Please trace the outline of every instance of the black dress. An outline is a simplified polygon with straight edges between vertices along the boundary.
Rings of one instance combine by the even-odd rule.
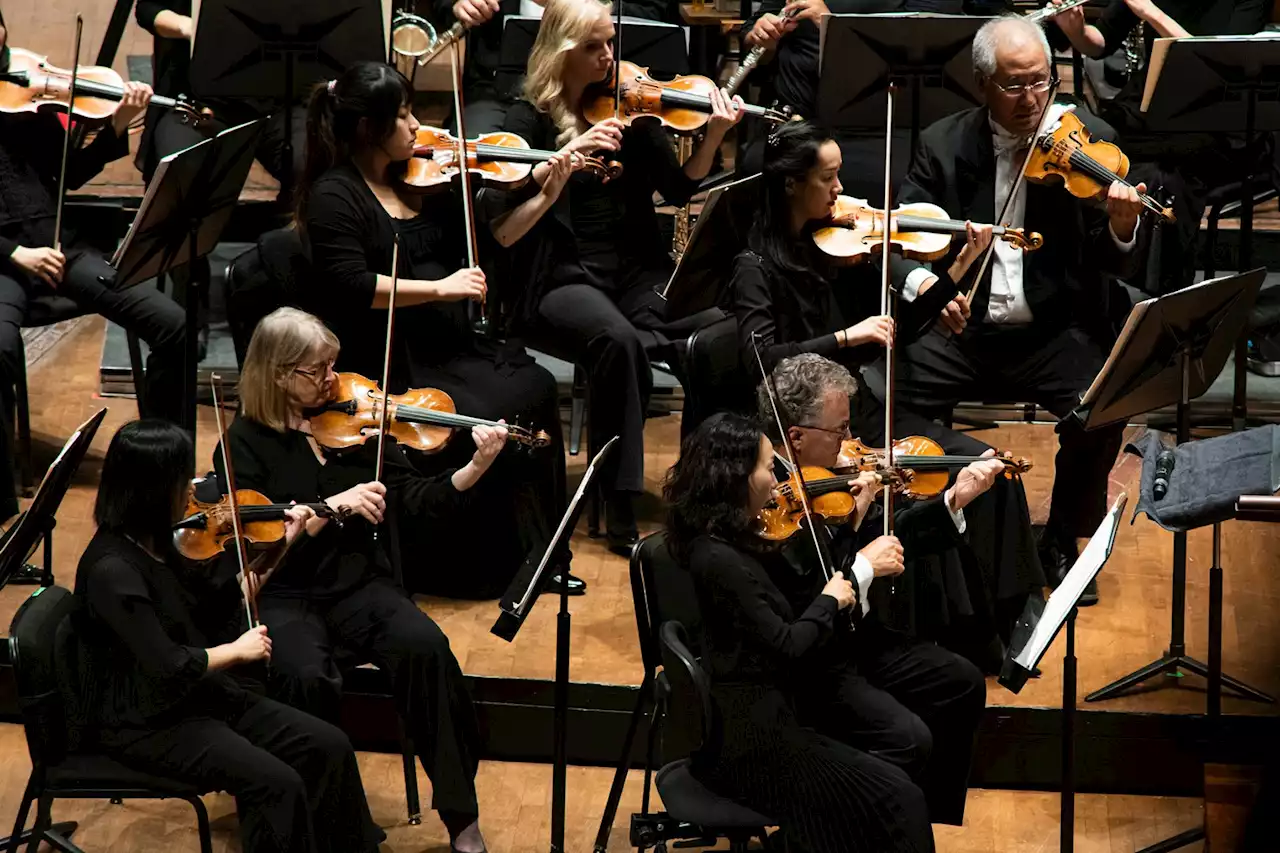
[[[686,176],[667,137],[655,122],[637,122],[624,130],[621,150],[615,153],[624,170],[620,177],[605,184],[586,173],[575,173],[553,206],[508,255],[509,287],[518,287],[516,322],[540,348],[585,367],[589,378],[588,423],[592,448],[599,448],[614,435],[622,436],[610,470],[601,473],[606,492],[641,493],[644,489],[643,431],[652,385],[651,358],[676,363],[672,342],[684,339],[708,319],[699,315],[669,324],[665,318],[665,304],[658,291],[665,287],[673,270],[669,241],[663,238],[652,199],[656,191],[670,204],[683,205],[693,194],[698,183]],[[556,151],[558,130],[551,118],[523,100],[510,109],[503,129],[521,136],[533,147]],[[539,191],[532,180],[524,190],[497,198],[491,216]]]
[[[969,657],[986,671],[998,667],[1003,655],[996,638],[1006,639],[1029,594],[1038,594],[1045,584],[1022,482],[999,477],[990,491],[966,507],[967,534],[960,547],[920,562],[908,555],[914,567],[887,604],[886,622],[924,639],[936,640]],[[743,364],[753,365],[752,334],[757,333],[766,370],[784,358],[803,352],[813,352],[841,362],[856,374],[861,364],[880,354],[877,347],[839,348],[833,332],[848,327],[829,279],[815,266],[807,273],[786,273],[749,249],[735,257],[731,291],[732,307],[738,321]],[[895,408],[895,436],[919,434],[935,439],[948,454],[976,456],[988,449],[988,445],[944,427],[900,405]],[[850,406],[853,433],[870,446],[883,445],[884,407],[863,382]]]
[[[387,530],[376,540],[371,525],[359,516],[348,518],[341,527],[330,522],[317,538],[297,542],[260,593],[259,611],[275,643],[269,682],[275,696],[326,720],[338,721],[343,683],[338,658],[351,666],[372,662],[391,676],[397,706],[407,723],[424,770],[432,781],[433,807],[446,814],[478,815],[474,778],[480,751],[474,710],[458,663],[438,625],[415,605],[400,586],[381,542],[396,540]],[[228,430],[238,488],[257,490],[280,502],[316,503],[372,479],[374,442],[320,463],[306,435],[297,431],[279,433],[241,416]],[[458,493],[450,481],[451,470],[430,479],[416,472],[394,444],[387,447],[382,481],[401,524],[436,518],[446,522],[466,506],[468,493]]]
[[[802,673],[805,662],[823,660],[832,641],[838,611],[835,599],[821,594],[798,616],[755,556],[714,537],[702,536],[692,542],[689,564],[703,617],[702,661],[711,679],[716,723],[711,740],[694,756],[693,773],[709,786],[777,820],[791,849],[811,853],[897,852],[922,853],[935,849],[924,794],[901,768],[802,724],[797,704],[810,685]]]
[[[222,560],[209,578],[198,574],[212,570],[180,568],[159,562],[127,538],[99,530],[79,561],[75,594],[85,603],[77,618],[76,668],[81,678],[69,711],[74,743],[97,746],[125,764],[207,790],[226,790],[236,798],[243,849],[248,853],[375,850],[385,836],[371,820],[352,745],[339,729],[299,710],[250,692],[225,673],[208,671],[206,626],[221,626],[244,612],[231,562]]]
[[[551,374],[539,366],[518,341],[485,339],[470,331],[466,303],[434,302],[397,309],[390,389],[393,394],[412,388],[439,388],[451,396],[459,413],[491,420],[504,419],[548,432],[551,445],[531,454],[507,447],[475,488],[475,504],[485,511],[465,513],[446,524],[402,525],[406,551],[427,545],[443,567],[471,566],[480,569],[469,573],[441,571],[425,577],[409,576],[404,580],[411,590],[463,597],[490,598],[498,596],[527,554],[543,549],[566,501],[564,453],[556,384]],[[460,210],[453,195],[427,197],[419,216],[399,223],[390,217],[354,167],[345,163],[324,174],[313,186],[305,218],[316,284],[303,303],[331,327],[343,345],[337,368],[376,379],[381,376],[387,312],[371,307],[378,274],[389,274],[395,234],[401,233],[400,276],[407,279],[441,279],[464,265]],[[410,451],[412,463],[427,475],[466,464],[475,449],[468,433],[458,432],[443,451],[430,455]]]

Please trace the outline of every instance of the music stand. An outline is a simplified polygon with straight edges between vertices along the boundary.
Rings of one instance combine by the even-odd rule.
[[[1009,647],[998,678],[1000,684],[1017,695],[1036,670],[1052,643],[1065,624],[1066,642],[1063,665],[1062,723],[1061,731],[1060,852],[1069,853],[1074,849],[1075,745],[1074,738],[1077,686],[1077,663],[1075,655],[1075,629],[1079,599],[1088,584],[1095,579],[1111,554],[1127,496],[1122,492],[1067,575],[1046,602],[1035,596],[1031,597],[1014,628]]]
[[[601,465],[620,437],[614,435],[593,457],[556,530],[537,565],[528,560],[524,563],[501,600],[499,617],[491,629],[492,633],[509,642],[513,641],[543,589],[553,559],[560,554],[567,553],[569,540],[579,520],[583,498],[592,487]],[[569,610],[568,584],[561,582],[556,639],[556,667],[554,695],[553,770],[550,850],[554,853],[564,853],[567,759],[567,732],[571,618]]]
[[[1149,130],[1160,132],[1244,133],[1246,154],[1240,158],[1241,178],[1239,257],[1237,269],[1246,270],[1252,266],[1252,237],[1254,210],[1251,175],[1253,162],[1250,156],[1259,134],[1280,131],[1280,106],[1273,95],[1280,72],[1280,40],[1267,36],[1228,36],[1199,38],[1157,39],[1153,44],[1142,107]],[[1247,419],[1247,332],[1242,331],[1236,340],[1232,413],[1233,429],[1244,429]]]
[[[390,50],[390,0],[194,0],[192,11],[194,27],[190,68],[191,92],[196,98],[267,99],[281,106],[284,124],[282,195],[287,197],[292,185],[292,103],[306,95],[316,82],[335,78],[358,60],[384,61]]]
[[[732,259],[746,246],[750,227],[757,210],[760,191],[759,173],[711,189],[690,233],[686,246],[662,294],[667,302],[667,317],[669,321],[679,320],[718,305],[732,273]]]
[[[972,63],[972,41],[975,34],[991,18],[923,13],[862,15],[833,15],[823,16],[816,118],[821,125],[839,130],[884,131],[888,84],[897,84],[894,126],[909,122],[912,150],[916,146],[921,128],[957,112],[983,103],[983,95],[974,77]],[[826,57],[836,57],[832,64],[825,63]]]
[[[636,18],[624,15],[622,19],[622,40],[625,47],[625,60],[647,68],[655,79],[667,79],[689,73],[688,35],[684,27],[674,24]],[[541,23],[540,17],[513,15],[504,18],[498,75],[503,80],[519,80],[524,78],[530,54]]]
[[[1190,401],[1205,393],[1224,367],[1235,340],[1243,330],[1266,271],[1258,269],[1246,273],[1209,280],[1138,304],[1131,312],[1103,368],[1073,414],[1090,430],[1177,403],[1177,442],[1190,441]],[[1174,532],[1171,633],[1168,649],[1158,660],[1086,696],[1086,701],[1094,702],[1119,696],[1134,686],[1158,674],[1178,674],[1183,668],[1208,678],[1209,667],[1185,653],[1186,532]],[[1223,676],[1225,684],[1245,696],[1268,702],[1267,695],[1233,678]]]
[[[185,301],[186,323],[183,425],[195,436],[197,395],[199,286],[209,284],[193,262],[213,251],[234,209],[253,163],[261,122],[253,121],[231,128],[161,160],[128,233],[111,262],[117,272],[113,286],[116,290],[134,286],[183,265],[190,265],[191,274]]]

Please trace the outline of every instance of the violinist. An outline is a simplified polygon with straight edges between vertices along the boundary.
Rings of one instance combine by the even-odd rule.
[[[1265,30],[1273,4],[1257,0],[1123,0],[1112,0],[1096,23],[1087,23],[1081,7],[1056,15],[1048,34],[1067,41],[1084,56],[1103,59],[1124,51],[1135,28],[1141,28],[1142,54],[1114,97],[1099,103],[1099,115],[1116,128],[1131,163],[1131,174],[1161,187],[1166,197],[1171,197],[1177,224],[1166,226],[1160,243],[1158,284],[1162,294],[1191,284],[1196,270],[1197,239],[1210,188],[1241,181],[1241,161],[1248,161],[1263,174],[1273,169],[1274,135],[1262,134],[1258,151],[1246,151],[1243,139],[1203,133],[1157,133],[1149,130],[1141,108],[1147,80],[1147,63],[1155,38],[1183,38],[1191,36],[1249,35]],[[1134,63],[1126,58],[1126,67]]]
[[[896,332],[891,318],[875,315],[850,323],[837,300],[836,289],[854,286],[844,278],[849,268],[837,268],[815,245],[810,232],[827,222],[841,192],[841,148],[824,130],[803,121],[777,128],[767,144],[762,181],[763,202],[748,238],[749,247],[734,259],[730,293],[731,306],[738,322],[742,364],[754,364],[753,343],[758,340],[766,371],[785,357],[816,352],[853,370],[877,357]],[[990,491],[965,509],[967,548],[942,555],[949,564],[962,557],[976,559],[976,572],[952,565],[947,571],[968,577],[967,583],[947,587],[956,596],[946,604],[949,611],[962,612],[971,600],[1003,602],[995,621],[999,632],[1006,637],[1021,609],[1027,593],[1044,585],[1024,490],[1020,480],[1000,478]],[[936,440],[948,454],[979,457],[990,448],[980,441],[945,428],[900,404],[895,407],[894,436],[923,435]],[[876,393],[863,382],[849,404],[852,430],[868,447],[884,446],[884,408]],[[965,246],[948,268],[952,280],[962,280],[990,237],[990,227],[969,225]]]
[[[99,528],[79,561],[74,593],[84,606],[75,617],[77,689],[67,704],[73,748],[99,749],[128,766],[204,790],[223,789],[236,798],[242,849],[247,853],[375,851],[385,836],[372,821],[352,746],[341,730],[304,712],[249,691],[231,675],[238,667],[272,659],[273,643],[264,626],[246,629],[245,604],[235,559],[224,559],[209,567],[184,566],[172,546],[171,526],[183,515],[189,493],[194,452],[189,434],[172,424],[155,420],[126,423],[113,437],[104,461],[93,515]],[[298,542],[314,515],[300,506],[286,514],[286,541]],[[239,638],[219,646],[207,639],[238,616]]]
[[[1012,186],[1020,188],[1006,218],[1007,224],[1042,232],[1045,247],[1033,255],[1003,244],[994,247],[989,268],[972,307],[962,292],[945,308],[936,327],[906,347],[899,362],[898,397],[907,405],[952,405],[963,400],[1038,402],[1059,418],[1059,446],[1050,515],[1041,543],[1041,558],[1054,586],[1077,558],[1077,537],[1088,537],[1105,515],[1108,477],[1120,447],[1123,424],[1086,432],[1076,419],[1067,417],[1104,362],[1110,343],[1106,303],[1109,288],[1103,273],[1130,274],[1138,260],[1140,193],[1146,189],[1116,182],[1108,189],[1104,206],[1085,203],[1057,187],[1019,182],[1022,158],[1047,106],[1051,84],[1051,54],[1042,29],[1019,18],[1000,18],[983,26],[973,41],[974,71],[984,90],[988,106],[958,113],[925,129],[898,203],[933,202],[958,217],[990,220],[1003,208]],[[934,285],[934,275],[922,267],[903,274],[903,298],[910,300]],[[1068,108],[1053,104],[1046,119],[1047,128]],[[1092,586],[1081,599],[1082,606],[1097,603],[1097,592]]]
[[[411,388],[437,388],[451,395],[460,414],[491,420],[517,421],[550,434],[550,446],[536,454],[503,453],[479,488],[483,512],[469,513],[446,526],[415,531],[413,547],[430,547],[444,565],[487,565],[503,580],[482,590],[457,578],[439,578],[438,593],[483,598],[498,596],[528,553],[540,556],[566,498],[563,445],[556,382],[514,338],[502,342],[473,332],[467,306],[485,298],[488,288],[483,270],[466,267],[461,203],[451,190],[429,195],[409,191],[397,178],[414,152],[418,123],[409,110],[411,91],[405,78],[386,63],[357,63],[312,95],[308,116],[307,167],[298,187],[298,223],[310,252],[315,278],[305,306],[326,322],[346,345],[339,368],[369,377],[382,377],[394,245],[398,236],[401,250],[389,392],[399,393]],[[463,442],[455,442],[432,456],[415,453],[412,462],[426,473],[464,466],[471,453]],[[561,568],[573,594],[581,594],[586,584],[567,574],[567,553]],[[568,169],[570,156],[558,156],[549,168]]]
[[[58,184],[65,131],[56,113],[42,109],[34,113],[0,114],[0,422],[0,520],[6,520],[18,512],[12,468],[12,425],[8,422],[14,409],[14,384],[19,372],[25,370],[21,333],[31,299],[59,295],[132,331],[148,344],[144,416],[181,420],[185,323],[182,308],[150,286],[116,290],[111,285],[116,273],[99,252],[64,224],[62,235],[54,234],[60,191]],[[79,188],[97,175],[106,164],[128,154],[128,127],[146,108],[152,91],[144,84],[130,82],[112,119],[82,148],[71,147],[66,168],[67,188]],[[6,34],[0,19],[0,49],[4,49]]]
[[[847,718],[839,735],[817,729],[810,716],[829,689],[821,681],[828,666],[857,679],[845,650],[860,638],[860,630],[848,633],[846,616],[858,610],[856,590],[840,570],[825,584],[815,581],[814,594],[798,611],[773,582],[764,564],[769,555],[751,524],[774,488],[773,447],[754,419],[722,412],[706,419],[683,442],[679,459],[667,476],[663,492],[669,507],[668,540],[674,556],[693,576],[703,628],[699,641],[702,664],[710,678],[717,727],[714,735],[692,759],[691,773],[712,790],[775,818],[790,847],[815,853],[931,853],[934,848],[929,806],[918,784],[890,759],[858,748],[847,738],[859,725]],[[984,684],[976,672],[968,702],[981,709]],[[845,657],[843,667],[828,662]]]
[[[452,518],[471,497],[470,491],[491,465],[507,438],[502,427],[478,426],[457,441],[473,444],[472,458],[464,467],[429,478],[417,473],[394,442],[386,446],[382,483],[373,480],[375,441],[337,455],[322,452],[311,437],[306,413],[320,409],[332,398],[339,342],[317,318],[293,308],[280,308],[259,322],[249,345],[240,379],[241,412],[227,432],[236,488],[259,491],[277,502],[323,502],[347,517],[340,526],[320,517],[307,523],[308,538],[292,550],[262,588],[258,607],[274,641],[270,685],[273,696],[327,720],[337,721],[343,680],[334,658],[339,650],[374,663],[391,676],[397,706],[408,723],[421,763],[432,783],[434,803],[457,851],[478,853],[484,849],[474,783],[479,747],[475,716],[459,665],[438,625],[416,606],[400,586],[382,540],[394,537],[394,523],[419,523],[431,518]],[[473,571],[472,566],[431,564],[430,571]]]
[[[728,101],[717,89],[709,94],[713,110],[703,139],[683,167],[678,162],[670,140],[655,120],[641,119],[626,128],[614,117],[590,126],[583,116],[584,97],[614,90],[608,85],[615,62],[612,43],[616,32],[609,5],[592,0],[549,0],[529,62],[523,97],[507,114],[505,129],[523,137],[532,147],[580,154],[607,151],[624,166],[621,177],[605,183],[581,170],[570,175],[549,165],[536,168],[526,195],[513,195],[512,205],[533,192],[540,204],[494,214],[492,230],[501,246],[517,245],[510,264],[514,274],[529,276],[516,310],[516,323],[540,349],[582,365],[589,375],[588,418],[592,446],[598,447],[614,435],[622,436],[614,463],[602,478],[609,545],[626,554],[638,536],[632,500],[643,491],[643,427],[652,384],[651,359],[677,363],[672,341],[683,340],[704,321],[699,317],[669,325],[658,289],[668,282],[673,267],[652,200],[656,191],[670,204],[684,205],[710,170],[725,133],[744,116],[741,100]]]
[[[859,477],[854,516],[845,525],[821,527],[835,571],[840,571],[855,584],[859,616],[854,635],[811,668],[812,681],[797,705],[803,719],[816,729],[903,769],[925,791],[931,822],[961,825],[978,719],[985,705],[985,682],[975,665],[943,647],[913,638],[886,625],[872,608],[872,588],[881,593],[886,584],[873,585],[874,579],[902,575],[907,558],[917,565],[919,555],[953,546],[958,532],[963,533],[965,507],[990,488],[1003,464],[996,460],[983,460],[965,467],[945,495],[896,512],[895,528],[902,536],[883,536],[875,518],[883,508],[871,501],[876,489],[874,474]],[[771,389],[798,466],[834,467],[842,437],[848,436],[849,396],[857,390],[853,376],[841,365],[811,353],[782,360],[761,384],[758,395],[763,423],[775,423]],[[772,580],[797,610],[819,593],[825,581],[811,539],[797,534],[785,542],[777,553],[761,560]]]

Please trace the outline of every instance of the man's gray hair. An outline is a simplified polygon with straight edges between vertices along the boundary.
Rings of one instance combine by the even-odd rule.
[[[858,382],[845,367],[825,357],[812,353],[804,353],[781,360],[774,368],[771,375],[778,399],[781,418],[785,427],[811,425],[821,416],[826,394],[834,390],[851,397],[858,391]],[[782,439],[777,434],[777,425],[770,402],[765,379],[757,387],[757,403],[760,416],[765,423],[768,434],[775,442]]]
[[[998,49],[1002,41],[1013,34],[1038,41],[1043,48],[1047,62],[1052,69],[1053,63],[1053,53],[1041,24],[1030,22],[1017,15],[1003,15],[984,24],[975,35],[972,46],[973,72],[980,78],[991,78],[996,71]]]

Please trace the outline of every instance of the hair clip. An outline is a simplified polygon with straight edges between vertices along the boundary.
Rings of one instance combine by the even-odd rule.
[[[777,147],[781,141],[781,127],[777,130],[776,130],[768,136],[766,142],[768,147]]]
[[[337,79],[332,79],[327,82],[326,88],[329,95],[334,95],[336,90]]]

